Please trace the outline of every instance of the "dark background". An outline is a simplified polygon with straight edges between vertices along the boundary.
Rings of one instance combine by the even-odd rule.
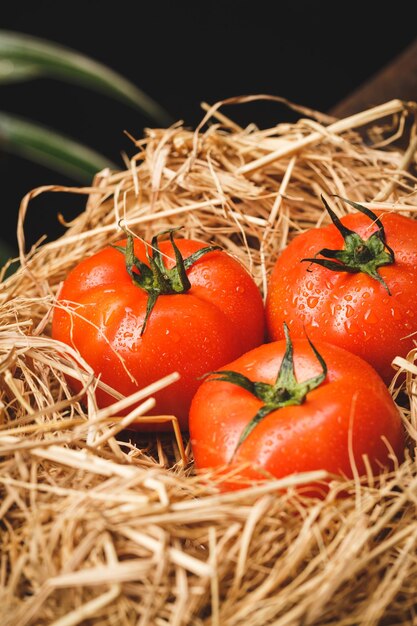
[[[168,110],[174,119],[180,119],[193,128],[202,118],[201,100],[211,103],[231,96],[260,93],[279,95],[301,104],[323,111],[328,111],[406,48],[417,37],[412,3],[397,3],[388,13],[377,3],[229,1],[210,2],[154,0],[153,2],[111,3],[92,1],[66,3],[47,1],[9,3],[1,8],[0,29],[19,31],[57,42],[90,56],[126,76]],[[86,144],[121,165],[120,152],[135,153],[132,145],[124,134],[124,129],[140,138],[144,127],[153,122],[126,106],[82,88],[50,80],[42,79],[25,83],[0,86],[2,110],[17,114],[59,130]],[[17,212],[20,201],[27,191],[43,184],[75,184],[72,180],[26,160],[6,154],[0,149],[0,172],[3,224],[1,236],[14,244]],[[51,238],[60,233],[55,214],[61,210],[69,220],[82,208],[82,200],[60,195],[44,196],[31,204],[26,230],[30,244],[45,232]],[[227,112],[242,125],[254,121],[261,127],[267,127],[292,116],[285,108],[277,104],[261,103],[237,107]]]

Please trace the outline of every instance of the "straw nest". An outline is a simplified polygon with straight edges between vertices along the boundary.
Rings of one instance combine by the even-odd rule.
[[[207,113],[194,133],[179,124],[170,128],[147,130],[143,139],[134,142],[136,153],[122,172],[99,172],[91,188],[46,187],[34,190],[22,202],[19,220],[20,269],[0,284],[1,417],[0,421],[1,547],[0,571],[2,626],[100,624],[104,625],[209,626],[324,624],[415,624],[417,559],[417,470],[414,454],[417,432],[415,351],[394,363],[397,369],[391,389],[395,398],[409,396],[401,409],[409,441],[406,462],[376,482],[333,480],[327,497],[320,501],[304,498],[295,487],[312,479],[309,474],[253,486],[240,492],[219,494],[215,482],[204,481],[194,473],[190,445],[178,436],[142,439],[118,434],[127,423],[150,410],[154,390],[171,381],[166,379],[126,400],[114,393],[115,404],[102,411],[95,404],[96,381],[87,364],[80,364],[73,349],[55,345],[49,334],[51,311],[59,284],[74,264],[120,236],[120,221],[143,239],[171,225],[182,224],[186,235],[218,243],[245,264],[263,290],[273,261],[292,236],[325,220],[320,194],[324,194],[340,214],[348,208],[329,197],[335,193],[367,205],[416,215],[416,201],[414,104],[393,101],[340,121],[296,106],[300,120],[261,130],[252,123],[243,129],[228,118],[223,105],[251,100],[243,97],[205,108]],[[47,192],[86,194],[86,209],[70,223],[61,239],[25,250],[24,219],[32,198]],[[70,372],[82,381],[87,395],[86,404],[70,392],[64,376]],[[135,407],[122,424],[115,417],[126,406]]]

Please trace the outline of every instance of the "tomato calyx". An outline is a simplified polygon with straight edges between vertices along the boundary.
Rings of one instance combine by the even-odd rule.
[[[336,250],[324,248],[318,252],[313,258],[304,258],[301,262],[308,262],[317,264],[331,270],[352,273],[364,273],[376,280],[385,288],[389,295],[391,295],[389,288],[379,273],[377,268],[393,264],[395,260],[394,251],[387,245],[384,227],[377,215],[367,208],[360,204],[344,198],[341,199],[367,216],[377,225],[378,229],[366,240],[343,224],[331,208],[323,196],[320,196],[334,224],[344,238],[344,249]],[[320,255],[325,258],[316,258]]]
[[[229,370],[220,370],[209,374],[209,381],[220,381],[232,383],[246,390],[264,403],[242,432],[237,443],[232,459],[240,447],[259,423],[272,412],[285,407],[295,405],[301,405],[305,400],[308,393],[319,386],[327,376],[327,366],[324,360],[308,337],[306,337],[322,369],[321,373],[307,380],[300,382],[296,380],[294,369],[293,347],[288,328],[284,322],[284,329],[286,344],[286,348],[275,383],[271,384],[252,381],[243,374]]]
[[[134,240],[132,234],[125,231],[127,238],[126,247],[118,246],[112,246],[125,256],[126,269],[134,284],[148,293],[148,297],[144,321],[140,333],[141,337],[145,331],[148,320],[159,296],[186,293],[192,287],[187,274],[187,270],[206,253],[222,249],[216,245],[203,247],[184,259],[174,239],[174,233],[182,227],[178,227],[157,233],[152,239],[151,243],[152,255],[146,247],[146,255],[149,265],[137,258],[134,252]],[[176,264],[170,269],[165,267],[162,254],[159,247],[159,237],[168,234],[174,252]]]

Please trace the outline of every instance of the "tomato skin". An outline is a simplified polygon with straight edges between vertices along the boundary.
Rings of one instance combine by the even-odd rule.
[[[302,337],[306,331],[312,342],[323,340],[345,348],[368,361],[389,384],[394,373],[391,363],[395,355],[405,356],[414,346],[414,339],[408,336],[417,330],[417,221],[397,214],[375,211],[384,224],[387,242],[395,254],[395,264],[381,267],[378,271],[390,290],[391,294],[376,280],[363,273],[352,274],[333,271],[318,265],[300,261],[304,258],[311,258],[323,248],[338,249],[343,248],[343,238],[334,225],[311,230],[296,237],[277,259],[269,281],[266,308],[267,325],[269,338],[275,340],[283,338],[283,321],[288,324],[292,337]],[[357,232],[366,239],[376,230],[368,218],[360,212],[343,217],[341,223]]]
[[[391,467],[389,451],[381,437],[385,437],[399,459],[403,458],[404,438],[400,415],[383,381],[368,363],[341,348],[319,341],[315,346],[327,363],[328,371],[326,378],[320,386],[309,392],[303,404],[281,408],[272,412],[259,422],[234,454],[240,435],[262,405],[261,401],[248,391],[232,383],[206,380],[197,391],[190,409],[190,432],[195,464],[198,469],[218,469],[225,472],[241,467],[239,474],[243,482],[226,481],[222,486],[226,489],[236,489],[240,485],[265,478],[265,474],[278,479],[296,473],[322,469],[349,477],[353,475],[349,451],[350,441],[356,467],[360,475],[367,473],[362,455],[368,455],[373,472],[377,475],[381,465]],[[274,384],[285,350],[285,341],[278,341],[257,347],[221,369],[234,371],[243,374],[253,381]],[[294,339],[294,367],[297,380],[301,382],[320,373],[320,367],[307,339]]]
[[[140,333],[145,316],[147,293],[133,283],[126,269],[124,255],[110,246],[84,260],[69,273],[58,296],[58,302],[68,305],[74,312],[55,307],[52,324],[52,337],[75,347],[103,381],[123,394],[128,395],[174,371],[178,371],[181,377],[179,381],[154,395],[157,403],[153,413],[160,415],[177,415],[184,430],[187,426],[189,405],[200,382],[199,377],[263,342],[265,333],[264,311],[261,295],[253,280],[238,262],[223,251],[208,252],[186,271],[192,287],[187,293],[159,296],[148,320],[145,331],[141,338]],[[178,238],[176,243],[184,258],[206,246],[201,242]],[[169,241],[161,241],[159,247],[169,269],[175,264],[172,246]],[[136,257],[147,263],[145,245],[135,238],[134,246]],[[98,388],[96,395],[99,407],[107,406],[115,400]],[[123,240],[116,245],[125,247],[127,241]],[[74,389],[80,387],[73,381]]]

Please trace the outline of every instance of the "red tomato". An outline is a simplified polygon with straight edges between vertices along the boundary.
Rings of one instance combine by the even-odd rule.
[[[367,267],[354,273],[343,270],[344,264],[341,257],[337,258],[332,251],[343,249],[345,239],[335,224],[310,230],[296,237],[281,254],[276,262],[269,283],[266,305],[267,324],[270,340],[283,338],[283,322],[287,322],[293,337],[302,336],[306,332],[313,342],[323,340],[342,347],[360,356],[369,362],[388,384],[395,373],[390,364],[396,355],[404,356],[415,346],[415,337],[411,335],[417,331],[417,221],[398,214],[378,212],[369,216],[359,212],[342,217],[342,229],[347,228],[357,233],[368,245],[372,234],[380,231],[374,218],[378,217],[385,230],[386,244],[379,235],[374,235],[370,251],[365,249],[366,257],[374,254],[373,245],[381,256],[381,265],[374,268],[375,262],[372,258],[370,264],[373,275],[366,274]],[[324,261],[331,264],[332,269],[316,264]],[[354,241],[356,255],[362,244]],[[314,263],[301,262],[305,259],[314,260]],[[317,254],[322,251],[330,255]]]
[[[51,332],[55,339],[74,346],[104,382],[126,396],[174,371],[178,371],[181,377],[179,381],[154,395],[157,402],[154,414],[178,416],[182,429],[187,427],[189,405],[203,374],[220,366],[264,341],[264,313],[261,295],[253,280],[240,264],[224,252],[216,250],[207,252],[188,267],[188,258],[204,248],[204,243],[179,238],[174,249],[171,241],[153,242],[161,254],[154,252],[152,261],[147,256],[151,248],[135,238],[134,251],[138,261],[126,260],[123,251],[110,246],[84,260],[71,271],[61,289],[57,302],[67,305],[70,311],[55,307]],[[182,294],[176,274],[172,279],[173,288],[180,292],[158,295],[144,327],[146,312],[149,302],[148,293],[135,283],[142,277],[145,281],[149,279],[149,263],[160,265],[163,282],[178,260],[177,251],[184,257],[184,282],[189,281],[189,287]],[[98,388],[97,399],[99,406],[105,406],[115,400]],[[124,249],[127,243],[125,239],[117,245]]]
[[[318,470],[326,470],[334,474],[352,477],[353,473],[350,452],[360,476],[367,472],[363,457],[367,455],[374,473],[379,473],[381,466],[392,466],[389,447],[393,449],[398,459],[402,458],[404,446],[403,432],[400,415],[383,381],[368,363],[341,348],[322,342],[315,345],[327,367],[326,373],[307,339],[294,339],[294,380],[287,372],[282,376],[282,365],[286,348],[285,341],[279,341],[257,347],[211,375],[199,388],[193,400],[190,411],[190,432],[196,467],[200,469],[218,469],[221,477],[227,472],[236,470],[243,482],[226,478],[223,487],[232,489],[269,476],[279,478],[296,473]],[[246,382],[246,389],[230,381],[230,371],[246,377],[251,385],[257,381],[252,391]],[[291,404],[291,397],[296,397],[295,389],[303,385],[304,380],[307,391],[299,404]],[[274,386],[281,399],[280,408],[275,409],[270,386]],[[263,410],[264,414],[254,427],[253,420]]]

